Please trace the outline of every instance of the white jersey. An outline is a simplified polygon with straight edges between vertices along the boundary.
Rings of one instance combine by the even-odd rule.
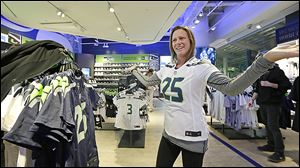
[[[24,88],[19,85],[21,84],[17,84],[12,87],[10,92],[1,103],[1,130],[4,131],[10,131],[25,106],[25,100],[24,95],[25,97],[25,92]]]
[[[117,107],[118,109],[116,117],[115,126],[116,128],[120,128],[126,130],[138,130],[145,129],[146,125],[146,120],[148,119],[144,116],[148,114],[141,114],[144,112],[141,108],[144,106],[146,107],[147,100],[146,97],[141,98],[139,91],[137,91],[133,94],[122,94],[115,97],[114,96],[113,102]]]
[[[166,107],[164,124],[166,133],[170,136],[174,137],[178,139],[189,141],[203,141],[208,139],[208,130],[206,121],[205,114],[203,107],[205,91],[206,86],[208,77],[214,72],[219,70],[216,67],[209,63],[206,63],[205,60],[201,60],[193,58],[188,61],[181,67],[179,69],[175,69],[175,65],[169,64],[156,73],[161,81],[161,90],[165,97]]]

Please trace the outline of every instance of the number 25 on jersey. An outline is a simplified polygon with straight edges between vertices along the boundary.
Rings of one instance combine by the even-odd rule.
[[[181,102],[183,101],[183,97],[182,90],[180,87],[176,87],[176,83],[184,80],[184,78],[180,77],[175,78],[172,80],[173,79],[168,77],[163,80],[163,84],[166,83],[163,88],[162,91],[165,97],[165,99],[175,102]],[[167,89],[168,91],[170,86],[170,92],[167,92]],[[177,96],[174,96],[175,95]]]

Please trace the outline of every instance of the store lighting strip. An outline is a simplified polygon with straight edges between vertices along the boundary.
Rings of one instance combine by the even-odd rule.
[[[118,31],[123,31],[126,39],[129,40],[129,37],[122,24],[120,21],[118,16],[117,15],[115,9],[114,12],[112,12],[116,18],[120,27],[117,27],[122,29],[120,30],[119,28]],[[109,8],[110,10],[112,7],[109,1],[107,1]]]
[[[85,28],[80,24],[68,15],[59,8],[49,1],[47,2],[52,5],[54,7],[59,11],[63,13],[65,16],[66,17],[70,19],[74,24],[75,28],[77,26],[80,26],[80,29],[82,32],[87,30],[85,29],[87,28]]]

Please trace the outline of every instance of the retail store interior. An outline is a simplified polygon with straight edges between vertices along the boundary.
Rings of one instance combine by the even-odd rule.
[[[170,49],[170,38],[173,27],[186,25],[195,35],[195,57],[200,60],[207,59],[224,74],[231,78],[241,75],[255,60],[258,53],[264,53],[279,45],[299,44],[299,1],[73,1],[1,1],[1,143],[1,167],[35,167],[40,166],[85,167],[89,166],[110,167],[155,167],[159,147],[164,129],[164,121],[166,105],[165,86],[159,84],[151,89],[146,87],[128,70],[136,65],[138,71],[145,74],[151,69],[156,73],[170,64],[172,60]],[[280,130],[283,137],[285,160],[280,162],[273,162],[267,159],[273,152],[258,150],[258,146],[266,145],[267,139],[266,127],[261,118],[258,104],[251,109],[246,102],[243,106],[253,117],[251,121],[245,121],[237,117],[234,124],[228,122],[224,102],[224,94],[216,92],[215,88],[208,88],[204,98],[205,119],[208,127],[208,149],[205,153],[202,167],[299,167],[299,119],[297,102],[289,97],[293,86],[284,93],[290,105],[280,117]],[[79,73],[83,76],[82,85],[90,90],[76,96],[84,100],[79,107],[61,100],[62,104],[49,100],[50,95],[46,88],[48,76],[62,72],[68,75],[75,68],[74,74]],[[24,87],[25,83],[38,81],[43,84],[36,94],[40,96],[41,105],[36,112],[26,119],[29,111],[27,105],[31,108],[36,108],[31,97],[25,99],[25,93],[20,100],[20,104],[16,104],[18,96],[26,89],[15,90],[16,85]],[[299,56],[276,62],[293,85],[299,75]],[[48,110],[54,111],[58,109],[59,117],[65,123],[59,128],[53,128],[42,123],[55,124],[52,114],[48,119],[36,117]],[[64,98],[73,100],[72,95],[67,94],[70,85],[65,77],[57,75],[54,79],[62,89]],[[124,121],[120,119],[123,110],[130,111],[130,115],[136,114],[139,118],[139,125],[132,125],[133,119]],[[182,168],[183,162],[180,153],[173,166]],[[23,130],[32,141],[25,141],[17,127],[27,130]],[[254,85],[244,90],[243,95],[253,95]],[[22,62],[26,62],[23,67],[33,63],[32,69],[16,67]],[[38,52],[48,63],[36,61]],[[62,48],[61,58],[52,54]],[[48,158],[52,153],[46,150],[55,151],[57,156]],[[91,110],[89,114],[81,114],[85,108]],[[178,89],[173,82],[170,90]],[[65,146],[70,146],[70,151],[65,151]],[[49,153],[38,157],[40,152]],[[66,111],[73,113],[66,117]],[[8,65],[14,61],[16,66]],[[222,97],[218,103],[216,97]],[[73,126],[77,128],[69,132]],[[27,128],[28,122],[33,123]],[[36,89],[38,84],[32,84]],[[59,156],[60,162],[55,161]],[[16,59],[23,59],[18,63]],[[137,99],[130,98],[137,95]],[[43,96],[47,92],[47,98]]]

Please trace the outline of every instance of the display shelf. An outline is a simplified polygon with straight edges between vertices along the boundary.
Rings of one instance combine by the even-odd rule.
[[[96,62],[94,68],[94,79],[92,83],[95,87],[95,85],[99,88],[109,88],[118,87],[118,83],[120,79],[125,77],[129,75],[128,74],[124,74],[124,71],[128,68],[134,65],[136,65],[138,66],[137,70],[143,73],[147,72],[149,68],[149,63],[141,62],[136,62],[116,63],[106,62],[102,63]]]

